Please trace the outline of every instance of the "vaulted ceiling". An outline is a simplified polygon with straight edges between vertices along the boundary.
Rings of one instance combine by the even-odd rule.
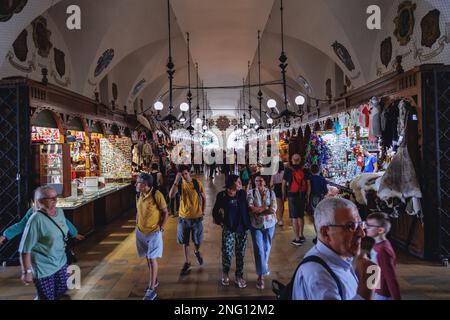
[[[113,82],[117,84],[119,91],[118,106],[126,106],[128,111],[132,113],[135,101],[143,100],[145,108],[150,108],[159,97],[168,105],[168,82],[166,67],[168,53],[167,0],[41,0],[28,2],[23,10],[0,24],[0,77],[15,75],[6,58],[15,39],[37,17],[42,15],[50,22],[52,35],[59,47],[65,50],[70,79],[69,89],[90,97],[106,78],[109,88]],[[199,63],[199,76],[206,86],[218,86],[241,85],[243,78],[248,79],[248,60],[251,64],[250,80],[254,84],[258,82],[257,47],[257,31],[261,29],[262,82],[270,82],[281,78],[278,59],[281,50],[280,33],[280,0],[171,0],[173,56],[176,70],[174,84],[185,87],[188,79],[186,33],[190,32],[192,61]],[[325,80],[335,75],[336,67],[352,81],[352,87],[359,87],[377,78],[376,62],[379,57],[379,43],[389,32],[392,37],[392,22],[390,18],[383,21],[383,30],[367,30],[366,25],[367,15],[366,10],[369,5],[379,5],[382,11],[382,17],[391,17],[396,13],[399,2],[390,0],[284,0],[285,14],[285,46],[289,64],[287,73],[289,86],[288,97],[292,106],[294,97],[300,92],[321,99],[325,98]],[[239,89],[229,90],[208,90],[208,101],[211,111],[208,115],[237,115],[236,109],[242,94]],[[66,26],[67,7],[74,4],[82,9],[82,30],[68,30]],[[356,70],[350,71],[334,52],[332,45],[336,41],[345,46],[352,58]],[[448,0],[429,0],[420,2],[426,4],[426,8],[437,8],[441,10],[441,21],[450,21]],[[107,49],[114,49],[114,58],[102,73],[95,75],[98,60]],[[271,97],[282,103],[282,91],[280,86],[263,87],[264,103]],[[186,97],[186,90],[176,90],[174,96],[175,110]],[[311,88],[309,92],[298,80],[300,75],[307,80]],[[251,90],[252,105],[257,106],[257,88]],[[195,67],[191,65],[191,83],[195,86]],[[39,71],[26,76],[39,79]],[[42,66],[48,62],[38,56],[38,61]],[[196,91],[194,90],[194,109],[197,103]]]

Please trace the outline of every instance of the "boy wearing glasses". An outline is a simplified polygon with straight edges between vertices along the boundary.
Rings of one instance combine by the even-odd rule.
[[[401,300],[399,285],[395,270],[396,262],[396,256],[390,242],[386,237],[391,228],[391,224],[386,214],[379,212],[370,214],[367,218],[367,236],[373,238],[376,242],[371,252],[371,258],[373,262],[377,263],[381,270],[380,287],[375,292],[375,300]]]

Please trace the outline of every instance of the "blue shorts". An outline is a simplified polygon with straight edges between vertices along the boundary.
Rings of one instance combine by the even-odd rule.
[[[163,250],[163,239],[161,231],[156,231],[147,235],[141,232],[136,228],[136,244],[137,250],[139,257],[145,257],[149,259],[155,259],[162,258]]]
[[[179,218],[177,229],[177,240],[179,244],[188,245],[190,242],[190,238],[192,238],[193,243],[198,246],[202,243],[203,239],[203,218],[195,219],[189,219]]]

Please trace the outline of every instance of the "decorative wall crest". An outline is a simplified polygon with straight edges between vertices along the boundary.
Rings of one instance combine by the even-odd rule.
[[[222,116],[218,118],[216,122],[216,126],[217,126],[219,130],[224,131],[226,131],[230,126],[230,121],[227,116]]]
[[[394,34],[401,46],[407,45],[410,41],[414,31],[415,21],[414,12],[417,7],[417,5],[408,0],[403,2],[399,5],[397,17],[393,20],[396,27]]]
[[[6,1],[0,1],[0,22],[5,22],[11,19],[12,16],[21,12],[27,4],[28,0],[8,0]]]
[[[13,47],[14,53],[16,57],[20,62],[25,62],[27,59],[28,53],[28,51],[29,53],[27,39],[28,41],[28,33],[26,29],[21,32],[21,33],[18,37],[13,44]]]
[[[381,43],[380,54],[381,61],[383,65],[387,68],[388,68],[389,64],[390,63],[392,59],[393,49],[392,42],[392,38],[390,37],[388,37]]]
[[[340,43],[336,41],[337,42],[334,42],[332,46],[336,54],[349,71],[351,71],[355,70],[355,66],[354,64],[351,56],[347,49]]]
[[[39,55],[44,58],[48,58],[50,51],[53,47],[50,39],[51,35],[51,31],[47,29],[47,20],[41,16],[36,19],[32,22],[33,30],[33,40],[35,45],[38,50]]]
[[[66,74],[66,70],[65,53],[60,50],[56,48],[54,48],[54,60],[57,73],[58,73],[61,78]]]
[[[98,60],[96,68],[94,74],[95,77],[98,77],[109,65],[113,59],[114,57],[114,49],[107,49]]]
[[[426,15],[424,17],[421,22],[422,36],[422,40],[421,44],[426,47],[431,48],[441,35],[440,24],[440,11],[436,9],[431,11]]]

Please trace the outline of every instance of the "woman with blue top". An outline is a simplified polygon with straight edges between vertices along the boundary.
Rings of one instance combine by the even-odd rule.
[[[228,175],[226,182],[225,191],[220,192],[217,196],[215,204],[212,213],[215,223],[222,226],[222,280],[221,282],[223,286],[229,286],[230,282],[229,277],[229,272],[231,268],[231,260],[234,252],[236,259],[235,284],[241,289],[247,286],[243,276],[245,250],[247,245],[248,237],[248,230],[250,227],[250,218],[248,214],[248,209],[246,193],[242,188],[242,184],[238,175]]]
[[[247,198],[250,212],[251,228],[251,233],[254,251],[256,271],[258,277],[257,284],[257,289],[264,290],[264,276],[268,276],[270,273],[268,264],[275,228],[277,221],[276,213],[277,211],[277,205],[275,193],[266,187],[266,183],[263,177],[258,174],[255,179],[256,188],[248,191]]]
[[[35,191],[34,202],[34,212],[30,217],[24,231],[19,248],[21,267],[22,265],[22,281],[27,285],[34,283],[36,287],[39,300],[56,300],[62,297],[68,289],[67,284],[68,275],[67,270],[66,244],[65,239],[69,230],[66,219],[62,210],[56,208],[57,200],[57,192],[50,186],[42,186]]]

